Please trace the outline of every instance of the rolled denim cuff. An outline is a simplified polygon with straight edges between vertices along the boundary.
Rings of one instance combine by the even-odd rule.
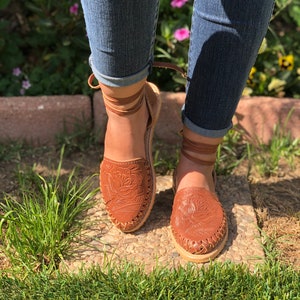
[[[195,133],[196,133],[203,136],[213,138],[219,138],[224,137],[227,133],[232,127],[232,121],[231,123],[228,127],[223,129],[217,130],[206,129],[199,126],[194,123],[189,119],[186,116],[184,112],[184,107],[183,105],[182,112],[182,121],[185,126]]]
[[[93,73],[97,80],[103,84],[113,87],[119,87],[128,86],[138,82],[145,78],[149,75],[152,63],[151,61],[141,70],[138,72],[129,76],[123,77],[112,77],[102,74],[97,70],[93,64],[92,56],[90,56],[89,59],[89,63]]]

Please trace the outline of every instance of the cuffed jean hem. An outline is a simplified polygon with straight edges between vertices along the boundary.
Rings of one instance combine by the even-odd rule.
[[[89,61],[90,66],[94,75],[99,82],[108,86],[113,87],[122,87],[131,85],[140,81],[147,77],[149,75],[152,63],[150,62],[140,71],[136,73],[129,76],[123,77],[112,77],[102,74],[94,67],[93,63],[92,56],[90,56]]]
[[[184,107],[183,106],[182,113],[182,121],[185,126],[192,131],[200,135],[211,138],[219,138],[224,137],[227,133],[232,127],[232,123],[226,128],[218,130],[213,130],[202,128],[194,123],[189,119],[185,116],[184,109]]]

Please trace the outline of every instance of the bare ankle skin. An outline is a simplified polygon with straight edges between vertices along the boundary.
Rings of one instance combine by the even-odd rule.
[[[119,116],[111,112],[107,111],[108,116],[108,120],[105,138],[105,145],[104,156],[111,159],[118,161],[123,161],[130,160],[136,158],[145,158],[145,153],[144,136],[146,129],[147,124],[148,114],[145,103],[143,104],[139,111],[138,111],[132,115],[126,116]]]

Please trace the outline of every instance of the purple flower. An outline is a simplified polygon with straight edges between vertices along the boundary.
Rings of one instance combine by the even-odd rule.
[[[26,90],[30,88],[31,86],[30,82],[28,81],[30,80],[25,80],[23,81],[22,82],[22,88]]]
[[[175,8],[175,7],[180,8],[185,5],[185,3],[189,0],[172,0],[171,2],[171,6]]]
[[[69,10],[70,12],[70,14],[77,15],[78,13],[79,4],[77,3],[75,3],[75,4],[71,6]]]
[[[22,97],[25,93],[25,89],[23,88],[21,89],[20,90],[20,95],[22,95]]]
[[[13,69],[12,74],[15,76],[19,76],[22,72],[20,68],[18,67],[17,67]]]
[[[190,36],[190,31],[188,29],[184,28],[179,28],[181,29],[178,29],[174,32],[174,36],[176,40],[181,41],[182,41],[189,38]]]

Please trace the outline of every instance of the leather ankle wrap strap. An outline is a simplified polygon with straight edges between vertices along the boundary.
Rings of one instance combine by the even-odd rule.
[[[133,95],[129,97],[123,98],[117,98],[109,96],[103,93],[103,98],[106,109],[107,109],[121,116],[132,114],[139,110],[142,105],[144,97],[144,87],[142,87],[138,92]],[[94,74],[93,73],[89,76],[88,81],[88,85],[93,89],[101,89],[101,85],[99,82],[98,85],[93,85],[93,82],[95,78]]]
[[[187,75],[185,71],[180,67],[172,63],[166,62],[154,61],[153,63],[153,67],[157,67],[161,68],[170,69],[174,70],[178,72],[183,76],[181,77],[187,78]]]
[[[120,116],[129,115],[134,113],[138,111],[142,105],[143,104],[144,96],[144,88],[143,86],[141,90],[140,90],[135,94],[129,97],[125,98],[116,98],[108,96],[104,94],[103,93],[103,98],[106,109],[107,109]]]
[[[187,158],[192,161],[198,164],[209,166],[213,166],[215,162],[215,158],[211,160],[203,159],[199,157],[195,156],[192,155],[192,153],[203,155],[215,154],[217,151],[219,145],[218,144],[214,145],[203,143],[193,141],[184,136],[183,135],[183,140],[181,153]]]
[[[95,78],[95,75],[92,73],[89,77],[87,82],[89,86],[93,89],[101,89],[101,87],[99,83],[97,84],[99,85],[94,85],[93,82]]]

